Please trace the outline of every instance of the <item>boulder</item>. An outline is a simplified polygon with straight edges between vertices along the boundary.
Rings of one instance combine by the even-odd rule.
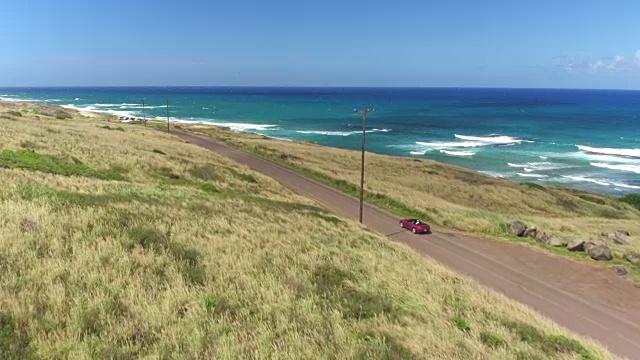
[[[549,238],[545,232],[541,231],[537,231],[535,238],[538,241],[542,243],[547,243],[549,240]]]
[[[625,230],[617,230],[616,233],[620,236],[631,236],[631,233],[629,231]]]
[[[638,255],[627,255],[626,258],[626,260],[635,265],[639,265],[640,263],[640,256]]]
[[[626,245],[627,243],[628,242],[624,239],[618,236],[613,236],[615,237],[610,238],[615,244],[622,245]]]
[[[585,242],[583,246],[583,250],[588,254],[590,250],[596,246],[596,244],[592,242]]]
[[[627,271],[625,267],[620,265],[616,265],[618,266],[614,266],[614,270],[616,273],[617,274],[622,276],[627,274]]]
[[[609,247],[605,245],[597,245],[592,247],[587,251],[587,252],[589,256],[593,259],[597,261],[609,261],[613,259],[612,253]]]
[[[554,237],[549,240],[548,244],[552,246],[559,247],[564,247],[568,245],[568,241],[564,239],[556,237]]]
[[[566,247],[568,251],[584,251],[585,240],[574,240],[570,242],[569,242]]]
[[[538,230],[537,229],[534,225],[533,227],[527,228],[524,232],[522,236],[525,237],[530,237],[535,238]]]
[[[519,236],[519,237],[523,236],[527,229],[527,226],[521,221],[515,221],[510,224],[510,232],[512,235]]]

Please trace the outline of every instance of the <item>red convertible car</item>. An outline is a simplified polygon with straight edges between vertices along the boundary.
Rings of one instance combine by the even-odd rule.
[[[400,226],[403,228],[411,230],[414,233],[430,233],[431,231],[430,226],[426,223],[417,219],[404,219],[400,221]]]

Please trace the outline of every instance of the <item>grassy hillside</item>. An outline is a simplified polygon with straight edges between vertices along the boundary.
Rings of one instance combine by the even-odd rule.
[[[624,201],[604,195],[562,188],[546,188],[536,184],[526,183],[520,184],[507,180],[494,178],[468,170],[429,160],[394,157],[368,153],[366,159],[366,191],[367,201],[402,216],[418,216],[442,227],[515,240],[507,234],[506,224],[515,220],[522,220],[545,231],[548,235],[562,237],[569,240],[582,239],[598,243],[603,242],[610,246],[621,263],[623,256],[640,253],[640,208],[634,208],[637,198],[629,195]],[[238,134],[224,129],[200,126],[182,128],[195,133],[213,137],[291,168],[319,181],[353,195],[358,194],[360,175],[360,153],[321,146],[306,142],[281,141],[251,134]],[[602,232],[624,229],[632,233],[625,244],[618,244],[600,236]],[[639,267],[626,263],[634,272],[640,271]],[[555,248],[554,251],[569,254],[563,249]]]
[[[0,103],[0,313],[0,353],[8,359],[64,358],[82,359],[185,358],[393,358],[530,359],[551,357],[592,359],[613,357],[598,345],[569,333],[522,306],[475,284],[352,222],[327,213],[311,201],[287,191],[276,182],[211,153],[163,133],[138,126],[105,124],[101,119],[80,117],[76,112],[57,113],[57,108]]]

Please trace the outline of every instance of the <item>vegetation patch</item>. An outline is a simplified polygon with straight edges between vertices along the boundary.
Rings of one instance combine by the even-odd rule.
[[[489,347],[495,349],[499,347],[504,347],[506,344],[505,340],[496,334],[489,332],[480,332],[480,341]]]
[[[212,164],[205,164],[191,167],[188,171],[192,176],[198,179],[206,181],[216,181],[222,179],[220,168]]]
[[[116,127],[112,127],[108,125],[105,125],[101,126],[101,128],[109,130],[114,130],[118,131],[125,132],[125,129],[121,126]]]
[[[582,199],[586,201],[600,205],[606,205],[606,202],[601,198],[585,194],[578,194],[577,196]]]
[[[0,153],[0,167],[5,167],[22,169],[66,176],[79,176],[109,180],[124,180],[123,174],[112,170],[106,171],[99,171],[76,161],[71,161],[65,158],[48,155],[40,154],[30,150],[5,150]]]
[[[630,205],[639,210],[640,210],[640,194],[630,194],[620,198],[619,200]]]
[[[464,317],[460,315],[456,315],[452,320],[453,325],[458,329],[464,332],[469,332],[471,329],[467,321]]]
[[[575,340],[566,337],[561,335],[549,335],[545,334],[540,330],[529,324],[517,321],[503,320],[502,324],[518,337],[522,341],[540,349],[548,355],[554,355],[560,353],[575,353],[579,355],[585,360],[595,359],[596,357],[588,351],[585,347]]]
[[[36,359],[31,349],[31,340],[25,328],[18,326],[13,315],[4,311],[0,311],[0,353],[3,359],[13,360]]]
[[[343,317],[350,319],[362,320],[380,316],[386,316],[390,318],[396,318],[400,315],[400,311],[394,307],[392,301],[382,294],[376,293],[372,293],[358,289],[355,275],[332,265],[322,265],[317,267],[313,274],[313,282],[318,296],[326,302],[328,307],[341,309]]]
[[[364,342],[356,355],[356,359],[362,359],[360,360],[371,359],[407,360],[418,358],[414,354],[393,337],[387,334],[368,334],[364,336]]]
[[[68,119],[72,119],[73,117],[72,115],[67,112],[62,110],[59,110],[54,113],[55,118],[61,120]]]
[[[10,111],[6,111],[5,114],[12,116],[18,117],[22,117],[22,113],[20,111],[12,110],[8,110]]]
[[[544,191],[548,190],[543,186],[541,185],[536,183],[526,182],[522,182],[521,185],[529,188],[539,190]]]
[[[219,190],[214,184],[210,183],[204,183],[200,185],[200,189],[205,192],[210,193],[217,193],[221,192]]]
[[[162,155],[166,155],[166,153],[158,149],[153,149],[152,152],[158,154]]]

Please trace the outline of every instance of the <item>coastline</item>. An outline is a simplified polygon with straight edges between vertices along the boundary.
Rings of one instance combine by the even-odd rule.
[[[545,186],[555,186],[617,196],[640,192],[640,182],[634,173],[640,173],[640,139],[635,133],[634,120],[628,123],[630,134],[619,138],[608,132],[606,136],[587,132],[574,138],[565,136],[564,141],[542,131],[538,133],[530,128],[532,123],[523,122],[514,127],[507,122],[495,121],[489,125],[460,127],[462,123],[439,125],[420,114],[412,114],[410,120],[395,117],[399,107],[376,115],[367,131],[367,151],[374,153],[416,159],[430,159],[471,170],[496,178],[506,178],[518,183],[532,182]],[[201,92],[205,97],[186,91],[182,94],[179,87],[170,106],[171,122],[176,124],[226,127],[238,132],[253,133],[284,141],[311,141],[329,147],[359,151],[360,119],[356,117],[350,118],[349,110],[337,109],[321,114],[315,122],[309,122],[306,113],[322,107],[324,100],[314,101],[314,93],[330,96],[336,94],[311,89],[311,95],[288,89],[276,91],[273,96],[263,89],[250,90],[234,89],[221,90],[222,96],[217,92]],[[88,114],[110,114],[115,116],[142,117],[142,102],[146,103],[146,115],[148,120],[166,122],[165,109],[157,97],[159,89],[144,98],[148,101],[139,98],[149,90],[132,88],[114,93],[97,88],[87,93],[61,92],[49,92],[45,89],[10,95],[15,98],[32,99],[39,103],[56,104]],[[453,107],[461,111],[470,106],[468,113],[480,115],[488,112],[471,103],[462,103]],[[291,121],[291,110],[283,111],[283,107],[301,112],[300,121]],[[348,98],[338,96],[335,101],[348,101],[359,93],[352,91]],[[282,93],[302,96],[290,102]],[[586,109],[581,116],[589,119],[590,110]],[[407,129],[407,120],[418,127]],[[410,96],[406,92],[400,91],[395,96]],[[438,119],[447,120],[446,115],[436,115]],[[507,100],[499,106],[511,106]],[[415,105],[422,106],[422,99]],[[386,101],[384,97],[375,101]]]

